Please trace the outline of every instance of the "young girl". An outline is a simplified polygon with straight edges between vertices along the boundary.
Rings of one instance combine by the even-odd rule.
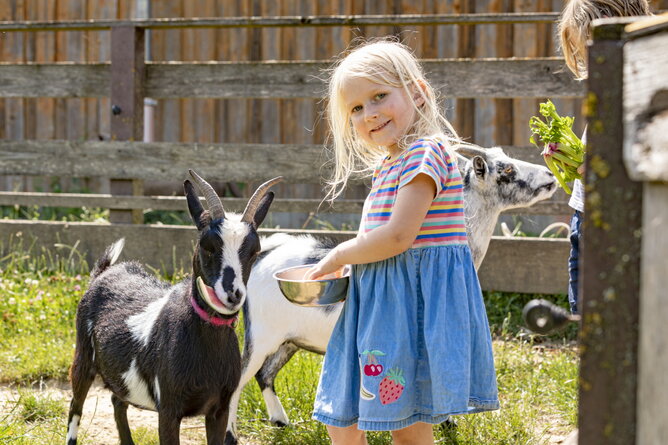
[[[591,25],[594,20],[599,18],[650,15],[648,0],[570,0],[562,12],[559,24],[559,32],[562,51],[567,65],[577,79],[587,79],[587,61],[586,42],[590,39]],[[584,211],[584,186],[580,180],[575,180],[569,206],[575,210],[571,220],[571,249],[569,259],[569,284],[568,295],[572,313],[579,313],[578,303],[579,247],[581,236],[581,222]]]
[[[467,242],[463,212],[462,181],[451,146],[458,139],[442,113],[415,57],[406,46],[388,40],[359,46],[337,64],[330,81],[328,110],[335,150],[336,166],[330,197],[340,194],[350,174],[361,166],[373,171],[371,191],[365,203],[358,236],[337,246],[309,272],[312,279],[353,264],[347,300],[328,345],[312,417],[326,424],[334,445],[366,444],[365,430],[390,430],[395,444],[433,444],[432,425],[445,421],[451,415],[499,409],[489,326],[479,284]]]

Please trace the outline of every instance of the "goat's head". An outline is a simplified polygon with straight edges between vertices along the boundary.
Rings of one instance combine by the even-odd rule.
[[[463,145],[457,147],[459,167],[463,178],[465,191],[473,192],[482,196],[485,201],[496,204],[503,210],[521,207],[527,207],[537,202],[551,197],[556,191],[556,180],[547,167],[511,158],[504,153],[502,149],[497,147],[486,149],[473,146]]]
[[[281,181],[281,177],[272,179],[259,186],[249,201],[242,215],[225,212],[221,201],[212,186],[190,169],[192,180],[206,200],[209,210],[204,210],[191,181],[185,180],[184,187],[190,215],[199,232],[199,237],[193,260],[193,281],[200,296],[209,307],[223,315],[234,315],[240,310],[246,298],[246,286],[252,265],[260,251],[260,242],[257,230],[267,213],[274,196],[269,190],[271,186]]]

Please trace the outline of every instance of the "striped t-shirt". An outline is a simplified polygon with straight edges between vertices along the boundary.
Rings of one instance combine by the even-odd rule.
[[[420,173],[426,174],[433,179],[436,185],[436,195],[429,209],[412,248],[458,244],[467,244],[467,239],[464,216],[463,191],[462,179],[455,160],[448,153],[442,144],[434,140],[420,139],[393,160],[384,159],[373,173],[371,190],[365,202],[360,228],[362,234],[385,224],[389,221],[399,188],[409,183]]]

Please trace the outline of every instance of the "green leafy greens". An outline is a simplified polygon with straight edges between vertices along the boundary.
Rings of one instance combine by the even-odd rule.
[[[566,183],[582,178],[577,169],[584,162],[585,144],[575,134],[571,129],[575,118],[559,116],[553,103],[549,101],[540,104],[540,114],[546,118],[547,123],[537,116],[531,117],[529,124],[532,134],[530,141],[539,148],[543,149],[542,154],[546,164],[555,176],[563,189],[570,195],[572,191]]]

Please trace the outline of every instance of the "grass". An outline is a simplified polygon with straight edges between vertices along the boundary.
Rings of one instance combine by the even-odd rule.
[[[45,251],[31,252],[30,246],[20,246],[20,240],[14,240],[13,249],[0,248],[0,269],[0,379],[3,384],[21,388],[18,399],[0,403],[0,444],[40,444],[63,443],[66,432],[66,408],[70,400],[54,398],[43,391],[30,388],[44,379],[66,380],[74,349],[74,321],[76,306],[88,283],[88,270],[74,248],[63,247],[55,253]],[[578,358],[574,345],[575,326],[546,338],[530,335],[522,328],[521,309],[534,295],[486,293],[485,298],[493,336],[497,373],[502,409],[495,412],[458,417],[457,429],[435,428],[438,444],[499,444],[536,445],[548,443],[549,435],[565,434],[575,427],[577,412],[577,384]],[[292,422],[287,428],[278,428],[269,424],[259,387],[252,382],[245,389],[240,405],[238,429],[243,440],[256,444],[329,444],[324,426],[309,419],[323,357],[302,351],[295,356],[277,378],[276,389]],[[157,444],[157,424],[155,428],[139,428],[133,432],[138,445]],[[389,433],[369,434],[369,444],[389,444]],[[567,307],[565,295],[543,296],[562,306]],[[198,435],[205,444],[203,429],[181,434]],[[80,443],[92,443],[84,438]]]

